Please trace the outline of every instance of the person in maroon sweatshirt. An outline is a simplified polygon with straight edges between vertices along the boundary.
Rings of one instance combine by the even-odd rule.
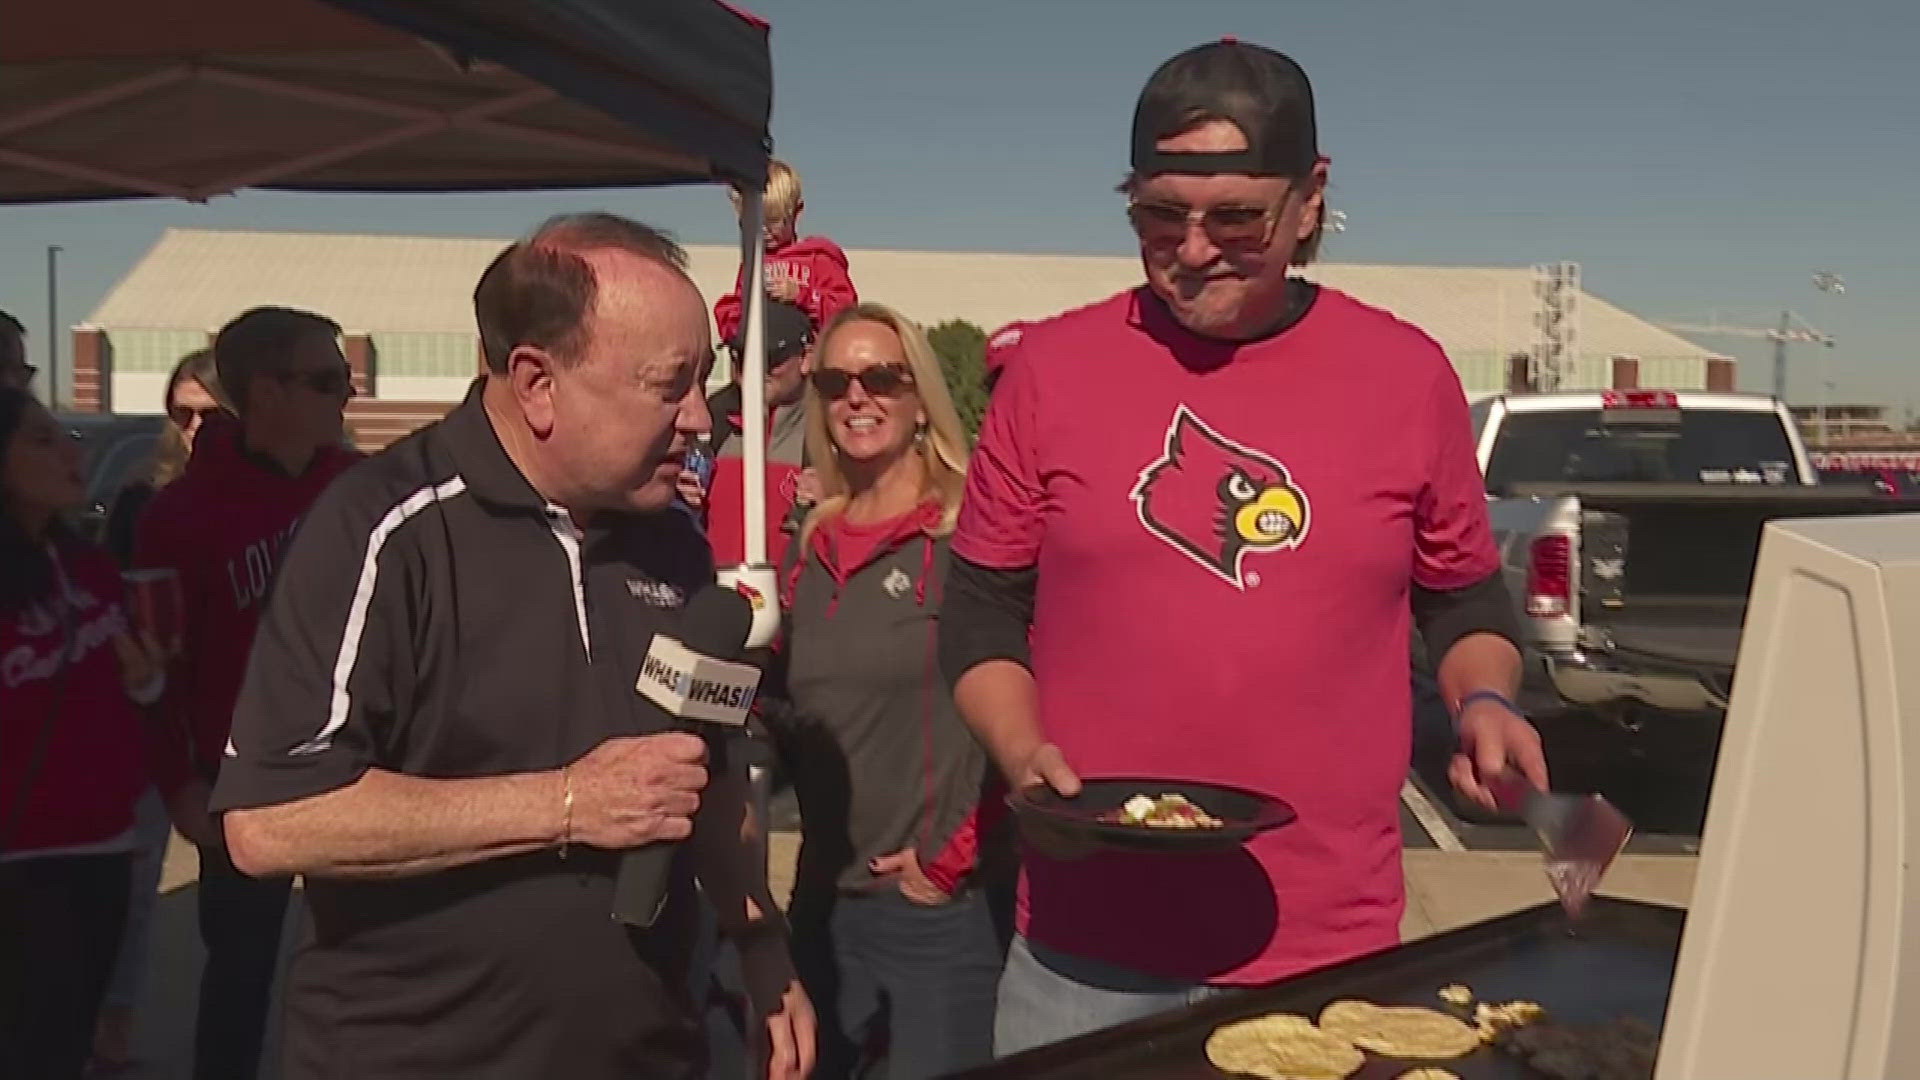
[[[323,315],[265,306],[236,317],[217,334],[213,347],[217,373],[239,420],[213,415],[203,424],[183,476],[155,495],[138,528],[135,562],[140,567],[173,569],[180,577],[184,608],[183,646],[161,705],[153,768],[174,825],[200,850],[199,923],[208,958],[202,975],[195,1043],[195,1080],[253,1077],[258,1065],[290,878],[250,879],[234,869],[206,805],[227,743],[231,716],[259,618],[282,554],[303,515],[332,480],[359,458],[341,445],[344,407],[353,392],[337,324]]]
[[[771,299],[796,304],[808,314],[816,334],[841,311],[857,303],[857,293],[849,274],[847,254],[832,240],[819,236],[799,238],[799,217],[805,206],[798,174],[784,162],[776,159],[771,163],[764,201],[766,250],[764,288]],[[735,342],[739,337],[744,315],[742,296],[747,267],[742,266],[734,291],[720,298],[714,305],[715,324],[722,342]]]
[[[79,1080],[123,929],[135,845],[134,806],[146,784],[138,708],[158,697],[163,670],[150,637],[137,642],[129,632],[118,568],[109,553],[74,539],[61,520],[84,504],[86,493],[81,456],[72,438],[38,401],[18,387],[0,387],[0,1076],[54,1080]]]
[[[818,465],[822,497],[793,546],[782,592],[789,630],[771,682],[781,698],[766,714],[799,796],[803,835],[791,908],[796,965],[820,1018],[817,1080],[859,1076],[876,1024],[889,1032],[886,1075],[898,1080],[937,1076],[986,1063],[992,1056],[993,1003],[1003,957],[991,885],[1011,883],[982,856],[980,811],[989,774],[984,752],[967,732],[939,671],[934,645],[950,534],[964,485],[967,439],[924,333],[894,310],[867,302],[842,313],[821,338],[806,400],[808,450]]]

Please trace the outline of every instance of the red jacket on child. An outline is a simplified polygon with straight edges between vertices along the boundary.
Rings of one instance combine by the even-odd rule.
[[[799,293],[792,301],[806,311],[816,332],[823,328],[838,312],[857,303],[858,297],[848,271],[848,260],[843,250],[832,241],[823,237],[807,237],[767,252],[765,262],[770,276],[775,266],[784,267],[799,284]],[[744,265],[734,290],[717,301],[713,309],[721,342],[733,342],[739,332],[743,315],[741,294]]]

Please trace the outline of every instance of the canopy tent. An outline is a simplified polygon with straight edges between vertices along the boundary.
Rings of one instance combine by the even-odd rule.
[[[0,24],[0,204],[139,197],[205,200],[247,187],[346,192],[474,191],[724,182],[745,189],[741,246],[759,280],[761,195],[770,155],[771,67],[766,23],[716,0],[55,0],[41,4],[13,4]],[[765,564],[761,312],[751,304],[741,373],[745,411],[748,563]]]
[[[107,0],[65,0],[12,10],[0,35],[0,203],[159,195],[200,201],[248,186],[323,191],[435,191],[632,185],[720,180],[762,185],[768,160],[771,77],[766,25],[712,0],[196,0],[166,5]]]

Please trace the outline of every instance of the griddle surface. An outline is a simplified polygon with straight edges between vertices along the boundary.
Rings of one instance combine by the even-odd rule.
[[[1386,1005],[1418,1005],[1460,1015],[1437,999],[1438,988],[1455,982],[1469,986],[1479,1001],[1531,1000],[1540,1003],[1555,1020],[1591,1024],[1631,1015],[1658,1029],[1663,1021],[1686,912],[1678,908],[1599,896],[1579,923],[1571,926],[1555,902],[1424,939],[1272,986],[1230,995],[1009,1058],[985,1068],[956,1075],[979,1080],[1025,1078],[1108,1080],[1220,1080],[1227,1076],[1205,1061],[1204,1040],[1223,1022],[1274,1012],[1294,1012],[1313,1018],[1332,1000],[1351,997]],[[1428,1063],[1371,1055],[1353,1080],[1390,1080],[1423,1063],[1445,1067],[1465,1080],[1536,1080],[1539,1074],[1496,1047],[1483,1047],[1462,1058]]]

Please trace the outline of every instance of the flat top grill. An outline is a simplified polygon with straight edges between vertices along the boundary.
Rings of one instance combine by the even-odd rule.
[[[1685,918],[1684,909],[1597,896],[1580,922],[1571,926],[1555,902],[1410,943],[1266,988],[1230,994],[1189,1007],[1028,1052],[957,1076],[985,1080],[1028,1078],[1107,1080],[1219,1080],[1226,1075],[1207,1063],[1203,1043],[1216,1026],[1229,1021],[1281,1011],[1315,1017],[1333,999],[1357,998],[1385,1005],[1418,1005],[1454,1013],[1435,996],[1439,988],[1456,982],[1470,987],[1479,1001],[1531,1000],[1544,1006],[1550,1018],[1578,1024],[1601,1023],[1629,1015],[1658,1029],[1664,1018]],[[1536,1080],[1541,1075],[1505,1051],[1487,1045],[1459,1059],[1435,1063],[1468,1080]],[[1353,1080],[1391,1080],[1420,1063],[1370,1055]]]

